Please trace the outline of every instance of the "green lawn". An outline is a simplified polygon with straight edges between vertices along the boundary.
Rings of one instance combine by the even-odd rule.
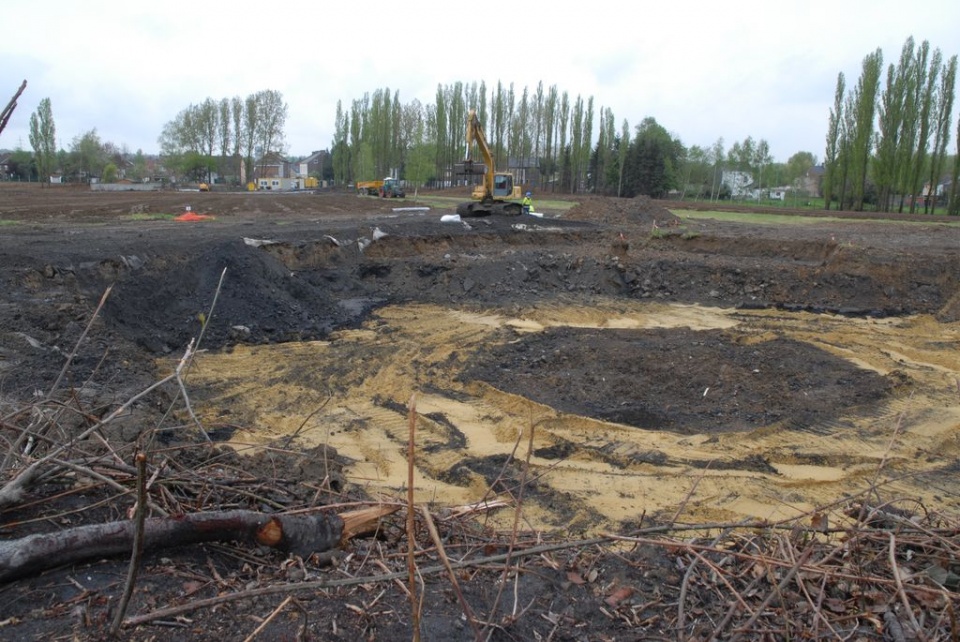
[[[172,220],[175,216],[174,214],[158,213],[137,213],[130,215],[131,219],[139,221],[156,220]]]
[[[828,221],[844,222],[851,220],[836,217],[826,213],[822,216],[802,216],[753,212],[703,211],[676,209],[670,209],[671,213],[683,219],[712,219],[762,225],[803,225]],[[917,222],[891,221],[880,219],[857,219],[881,223],[890,223],[923,225],[934,224],[960,227],[960,220],[952,217],[940,216],[931,216],[929,221]]]

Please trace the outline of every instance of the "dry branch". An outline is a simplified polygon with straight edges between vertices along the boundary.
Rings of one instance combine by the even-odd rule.
[[[144,550],[213,541],[237,541],[269,546],[306,557],[335,547],[340,543],[346,521],[355,522],[354,516],[330,514],[310,515],[269,515],[253,511],[237,510],[233,511],[195,513],[176,517],[150,518],[144,525]],[[57,566],[128,553],[133,545],[135,530],[134,520],[126,520],[101,524],[88,525],[52,533],[31,535],[20,539],[0,542],[0,582],[5,582]],[[380,511],[371,514],[379,518]]]

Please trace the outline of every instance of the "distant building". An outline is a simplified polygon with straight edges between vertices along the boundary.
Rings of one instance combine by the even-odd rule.
[[[822,183],[825,170],[824,165],[815,165],[808,170],[799,180],[798,188],[801,193],[807,196],[818,197],[822,195]]]
[[[301,177],[315,177],[320,180],[320,184],[324,186],[324,176],[331,173],[332,163],[332,157],[329,151],[325,150],[313,151],[309,156],[299,161],[297,172]]]
[[[742,198],[749,197],[753,194],[750,188],[753,182],[753,176],[748,172],[736,170],[724,170],[722,173],[721,182],[729,191],[731,198]]]
[[[278,154],[272,152],[262,156],[256,163],[254,169],[254,182],[258,190],[266,190],[270,191],[303,189],[306,181],[306,176],[299,175],[299,165],[290,162]]]
[[[918,205],[926,207],[929,205],[938,206],[946,206],[952,185],[952,179],[950,175],[945,175],[940,178],[935,187],[931,187],[930,181],[925,182],[918,200]]]

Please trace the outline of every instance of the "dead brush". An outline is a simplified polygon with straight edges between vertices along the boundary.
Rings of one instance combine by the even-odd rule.
[[[68,428],[67,418],[84,413],[74,398],[48,398],[5,412],[0,430],[5,446],[0,507],[36,515],[0,525],[7,533],[53,520],[80,519],[98,512],[127,516],[133,504],[155,516],[195,514],[213,509],[242,510],[257,506],[288,515],[309,515],[324,510],[364,516],[344,526],[344,532],[360,533],[364,525],[378,529],[377,539],[351,544],[329,556],[290,557],[282,562],[244,546],[212,544],[205,564],[165,561],[161,572],[188,578],[190,600],[174,594],[153,604],[139,600],[135,587],[139,558],[133,556],[126,588],[134,614],[115,618],[114,630],[133,631],[149,625],[184,626],[182,618],[196,611],[213,613],[255,598],[276,598],[246,637],[267,639],[270,624],[293,614],[299,635],[323,638],[328,632],[349,639],[368,638],[402,611],[410,613],[405,633],[420,637],[425,615],[451,601],[475,641],[503,637],[552,640],[590,635],[591,624],[629,639],[825,639],[960,640],[960,518],[895,494],[900,476],[885,469],[905,423],[899,417],[886,452],[864,489],[852,489],[848,496],[779,522],[682,523],[684,508],[698,488],[699,477],[676,512],[632,530],[571,541],[564,532],[546,533],[524,528],[523,505],[534,476],[531,461],[538,422],[531,418],[494,485],[505,489],[510,466],[519,469],[519,483],[477,505],[440,511],[415,502],[416,397],[409,403],[408,481],[406,501],[364,502],[319,485],[300,495],[273,475],[256,474],[234,453],[199,438],[189,447],[152,444],[144,460],[134,460],[137,444],[112,443],[101,428],[163,384],[183,393],[175,372],[79,430]],[[354,619],[322,620],[310,611],[308,600],[339,600]],[[512,527],[500,533],[483,522],[487,510],[513,506]],[[528,581],[548,577],[560,588],[522,600]],[[287,441],[266,450],[280,461],[301,455]],[[82,492],[92,499],[78,509],[59,502]],[[26,504],[22,499],[43,485],[43,495]],[[187,371],[192,345],[183,358],[179,375]],[[212,587],[215,597],[195,596],[204,587]],[[440,589],[426,582],[431,577],[444,578]],[[383,519],[405,507],[405,518]],[[581,614],[588,612],[602,619],[603,627]],[[316,506],[318,492],[327,506]]]

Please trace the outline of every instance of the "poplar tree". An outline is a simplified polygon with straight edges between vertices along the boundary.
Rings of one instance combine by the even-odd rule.
[[[848,132],[849,140],[849,166],[852,208],[858,211],[863,211],[868,167],[873,140],[874,120],[882,66],[882,52],[879,48],[865,57],[862,64],[862,72],[853,94],[852,104],[853,110],[852,130]]]
[[[29,139],[35,155],[38,177],[42,185],[48,184],[56,162],[56,130],[52,112],[51,102],[49,98],[45,98],[40,101],[36,112],[31,115],[29,124],[30,128]]]
[[[907,81],[906,75],[909,65],[909,54],[905,43],[898,66],[891,64],[888,68],[885,87],[881,95],[879,111],[879,139],[877,145],[873,174],[878,191],[878,206],[881,211],[890,211],[897,186],[897,153],[899,149]],[[912,39],[908,39],[908,43],[912,53]]]
[[[350,171],[351,163],[351,148],[349,144],[349,134],[350,126],[348,114],[344,111],[342,102],[338,99],[336,111],[334,137],[331,148],[334,177],[334,182],[338,184],[345,184],[353,181]]]
[[[910,196],[910,214],[915,213],[918,193],[922,191],[922,176],[928,157],[928,149],[931,131],[931,119],[934,108],[936,90],[942,64],[942,55],[939,49],[935,49],[928,67],[918,71],[918,106],[917,141],[912,160],[908,189]]]
[[[220,156],[219,171],[223,174],[227,174],[229,170],[227,162],[230,150],[232,138],[230,98],[222,98],[218,104],[218,144],[220,152]]]
[[[436,95],[436,100],[433,123],[433,129],[436,133],[436,143],[435,170],[438,176],[446,176],[445,172],[447,167],[447,150],[449,133],[447,125],[448,119],[446,102],[442,86],[438,84]],[[445,182],[442,186],[447,186]]]
[[[954,156],[953,170],[952,175],[951,190],[948,207],[948,214],[954,216],[960,215],[960,152]],[[957,147],[960,151],[960,118],[958,118],[957,129]]]
[[[843,98],[845,91],[845,77],[841,71],[838,75],[835,89],[834,106],[830,111],[828,125],[824,162],[824,173],[822,187],[825,204],[825,209],[830,210],[834,195],[836,179],[838,172],[838,162],[840,150],[840,136],[843,114]]]
[[[722,177],[724,169],[725,149],[725,140],[720,136],[711,148],[711,155],[713,159],[714,166],[713,170],[711,194],[711,200],[717,200],[720,196],[720,190],[722,186]]]
[[[936,190],[939,183],[944,161],[946,157],[946,148],[950,138],[950,132],[958,58],[955,54],[950,58],[942,75],[936,100],[933,149],[931,157],[929,183],[931,187],[933,202],[930,212],[935,211],[937,195]],[[930,203],[929,198],[925,204],[925,214]]]
[[[236,169],[238,180],[249,179],[249,177],[241,177],[243,161],[241,151],[244,147],[245,136],[245,132],[243,127],[245,103],[240,96],[235,96],[230,99],[231,118],[233,125],[233,143],[232,154],[237,163]]]
[[[912,160],[915,151],[918,132],[918,120],[923,80],[929,48],[928,43],[924,42],[919,48],[915,48],[914,39],[910,37],[904,47],[901,63],[904,80],[903,93],[904,97],[899,142],[895,158],[895,187],[899,196],[898,212],[903,212],[907,196],[910,192]]]

